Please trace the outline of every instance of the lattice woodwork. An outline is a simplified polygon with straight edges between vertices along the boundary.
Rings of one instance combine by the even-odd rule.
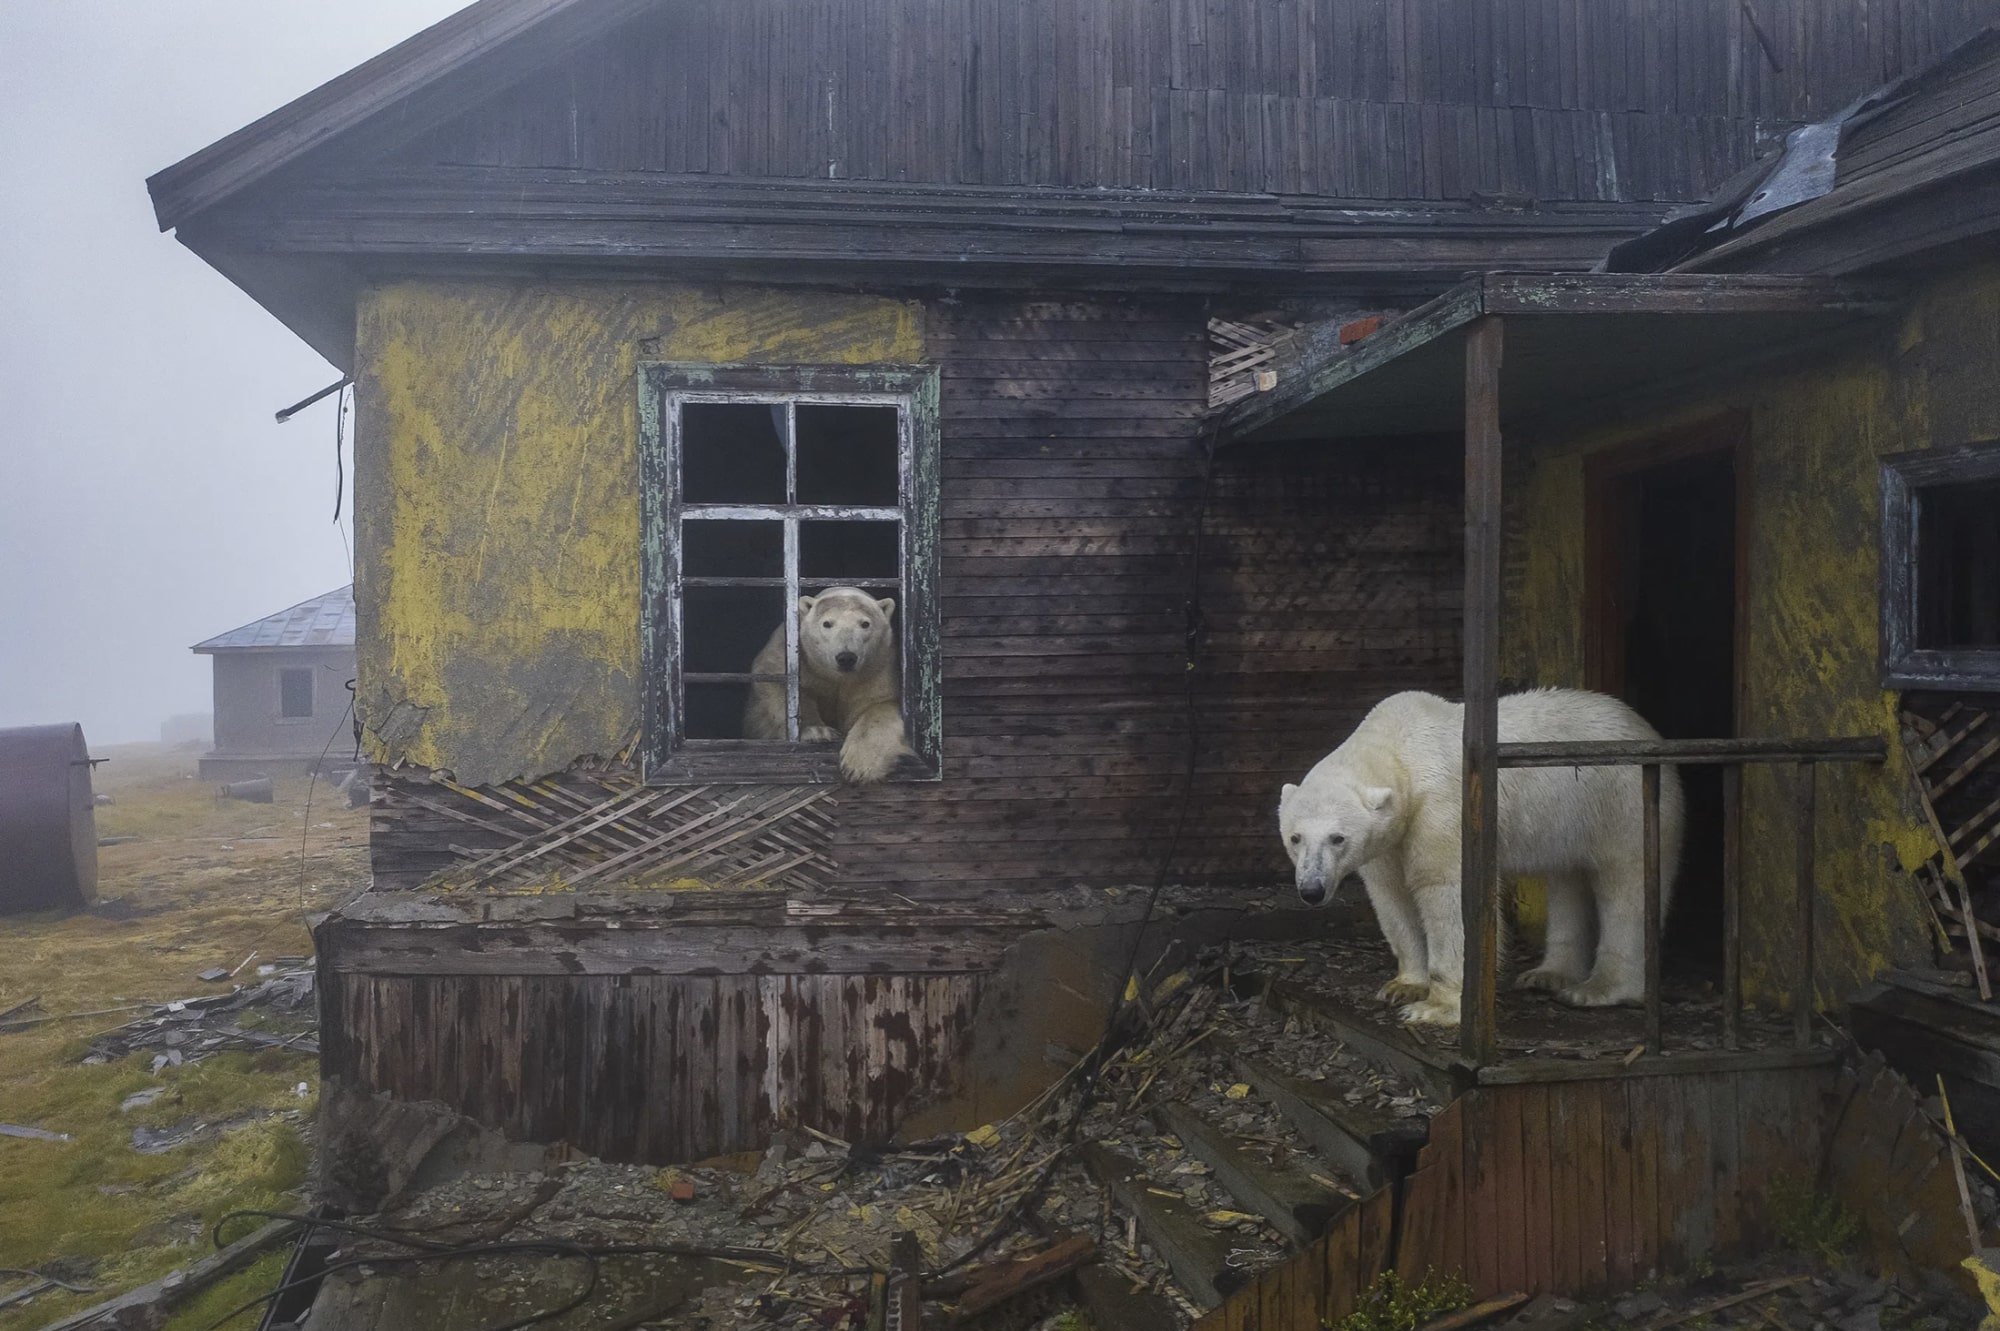
[[[710,888],[770,887],[791,890],[826,890],[836,883],[836,865],[831,852],[836,788],[825,786],[730,785],[647,787],[628,769],[576,769],[531,780],[473,789],[434,773],[426,778],[398,772],[379,798],[478,830],[474,845],[450,844],[456,859],[420,884],[436,890],[661,886],[697,883]]]

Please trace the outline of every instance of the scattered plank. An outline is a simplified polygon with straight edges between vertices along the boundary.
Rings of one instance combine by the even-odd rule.
[[[7,1123],[0,1123],[0,1135],[14,1138],[55,1142],[66,1142],[71,1140],[70,1134],[51,1131],[30,1126]]]
[[[151,1319],[163,1320],[165,1315],[217,1281],[251,1264],[261,1253],[297,1234],[298,1222],[283,1219],[269,1223],[224,1248],[163,1277],[46,1326],[41,1331],[81,1331],[88,1327],[150,1324]]]
[[[950,1326],[964,1324],[1029,1291],[1068,1274],[1092,1260],[1096,1252],[1096,1241],[1087,1235],[1074,1235],[1030,1258],[1006,1263],[972,1286],[958,1304],[950,1319]],[[910,1281],[907,1286],[914,1292],[916,1282]]]
[[[1526,1293],[1509,1293],[1488,1299],[1460,1311],[1425,1324],[1419,1331],[1466,1331],[1513,1310],[1528,1302],[1532,1296]]]
[[[1713,1313],[1805,1282],[1809,1277],[1803,1275],[1759,1282],[1737,1293],[1712,1300],[1692,1308],[1662,1315],[1645,1324],[1641,1331],[1664,1331],[1707,1316]]]

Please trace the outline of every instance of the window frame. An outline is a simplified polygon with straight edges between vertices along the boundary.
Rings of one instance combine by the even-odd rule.
[[[895,617],[901,651],[903,712],[914,759],[905,759],[889,782],[938,781],[942,775],[941,659],[937,597],[939,450],[937,369],[925,366],[719,365],[643,360],[638,366],[640,438],[643,590],[641,613],[643,709],[639,752],[644,782],[657,786],[729,780],[749,784],[818,784],[839,782],[838,746],[782,741],[688,739],[676,704],[682,696],[681,613],[683,598],[681,523],[691,510],[726,521],[732,512],[782,513],[795,520],[838,519],[852,512],[883,521],[884,506],[855,505],[682,503],[679,484],[680,404],[690,401],[892,406],[899,410],[901,586]],[[787,542],[788,626],[796,655],[797,550]]]
[[[1988,441],[1951,449],[1925,450],[1894,455],[1881,459],[1881,679],[1884,687],[2000,691],[2000,648],[1932,649],[1917,646],[1922,589],[1919,542],[1922,523],[1922,490],[1944,486],[2000,480],[2000,441]]]
[[[274,680],[277,694],[276,720],[279,725],[296,725],[312,721],[317,714],[317,697],[316,670],[309,666],[290,666],[281,664],[276,667]],[[306,693],[308,709],[304,714],[288,714],[285,709],[285,677],[289,674],[302,674],[306,676]]]

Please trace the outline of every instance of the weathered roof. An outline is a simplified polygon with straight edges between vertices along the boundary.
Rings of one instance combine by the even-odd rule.
[[[1933,64],[1868,92],[1822,126],[1796,130],[1783,155],[1727,183],[1711,201],[1613,249],[1607,265],[1615,270],[1734,271],[1847,273],[1873,267],[2000,229],[2000,28],[1988,28],[1974,35]]]
[[[353,588],[350,584],[198,643],[191,650],[197,653],[292,648],[352,647],[357,639]]]
[[[1465,327],[1484,316],[1500,316],[1505,326],[1501,384],[1502,420],[1512,423],[1619,401],[1699,375],[1732,370],[1893,312],[1901,292],[1892,286],[1815,277],[1732,275],[1490,274],[1471,279],[1348,346],[1341,343],[1337,326],[1315,330],[1295,369],[1271,391],[1240,400],[1216,417],[1224,440],[1357,438],[1455,432],[1464,426]]]
[[[474,101],[503,88],[532,64],[555,58],[656,0],[478,0],[465,8],[147,179],[160,229],[167,230],[350,131],[392,118],[423,130]]]

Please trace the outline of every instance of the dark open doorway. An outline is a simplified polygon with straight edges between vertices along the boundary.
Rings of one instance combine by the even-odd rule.
[[[1626,699],[1668,739],[1729,737],[1735,734],[1740,619],[1739,430],[1712,428],[1606,458],[1591,470],[1591,686]],[[1721,971],[1723,816],[1720,767],[1681,768],[1687,815],[1682,864],[1666,935],[1666,960],[1677,969]]]

